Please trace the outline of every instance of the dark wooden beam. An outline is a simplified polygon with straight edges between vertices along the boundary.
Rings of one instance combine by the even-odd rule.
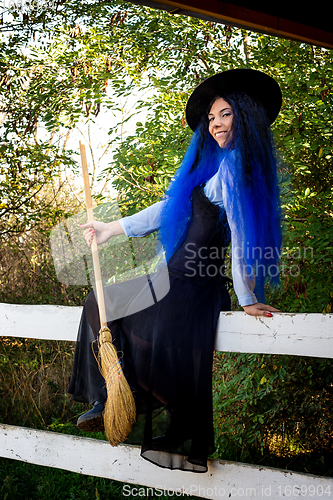
[[[171,13],[187,15],[213,21],[268,34],[333,49],[333,32],[324,30],[310,25],[304,24],[248,8],[230,3],[217,0],[181,0],[177,1],[173,0],[135,0],[132,2],[163,9]],[[290,10],[296,6],[290,4]]]

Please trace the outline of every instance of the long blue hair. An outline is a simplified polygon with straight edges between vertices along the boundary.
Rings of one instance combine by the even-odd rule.
[[[166,257],[168,261],[184,239],[191,219],[192,209],[191,196],[194,188],[203,184],[217,173],[220,164],[225,153],[219,146],[217,142],[208,134],[208,120],[203,119],[198,126],[192,137],[188,148],[181,165],[177,171],[166,192],[164,208],[161,215],[161,225],[159,236],[162,244],[166,252]]]
[[[222,177],[224,182],[226,209],[237,226],[238,239],[241,243],[241,249],[249,276],[256,278],[255,294],[264,302],[264,286],[266,279],[276,286],[279,282],[278,263],[282,239],[281,232],[279,194],[276,157],[274,150],[274,143],[264,107],[246,94],[236,92],[225,95],[218,96],[213,100],[195,131],[182,163],[167,191],[165,207],[161,216],[160,238],[168,260],[184,240],[191,217],[191,196],[193,189],[210,179],[218,170],[223,159]],[[208,113],[214,101],[221,96],[233,109],[234,116],[231,129],[231,137],[226,148],[221,149],[208,131]]]

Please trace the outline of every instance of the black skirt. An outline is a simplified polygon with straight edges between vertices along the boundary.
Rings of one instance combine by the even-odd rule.
[[[230,298],[225,286],[224,265],[224,255],[230,239],[225,213],[207,199],[202,188],[196,188],[192,194],[193,208],[192,218],[185,240],[169,261],[168,266],[170,289],[166,295],[147,308],[108,324],[120,356],[124,373],[135,395],[138,417],[137,423],[126,442],[142,444],[141,456],[162,467],[200,472],[207,472],[207,456],[214,452],[213,414],[212,409],[212,367],[215,335],[220,311],[230,310]],[[74,400],[91,403],[106,400],[105,382],[99,371],[95,358],[97,352],[95,340],[99,330],[99,318],[94,292],[86,300],[79,329],[72,376],[69,388]]]

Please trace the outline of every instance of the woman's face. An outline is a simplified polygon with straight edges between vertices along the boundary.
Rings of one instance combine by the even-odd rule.
[[[217,98],[214,102],[208,114],[209,126],[209,132],[218,143],[220,147],[224,147],[231,137],[229,133],[231,129],[233,118],[233,111],[231,106],[222,98]]]

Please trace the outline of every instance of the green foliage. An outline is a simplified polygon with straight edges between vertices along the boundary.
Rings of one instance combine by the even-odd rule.
[[[137,123],[135,138],[130,137],[123,141],[114,157],[115,163],[111,170],[116,178],[114,183],[121,196],[120,200],[122,209],[129,215],[157,201],[162,197],[172,177],[179,166],[189,141],[189,133],[182,124],[181,113],[174,115],[176,104],[182,103],[182,96],[169,94],[161,96],[159,105],[154,106],[153,117],[144,124]],[[169,121],[173,118],[174,125]]]
[[[19,225],[25,221],[25,214],[11,213],[12,221],[4,226],[4,231],[0,240],[0,302],[23,304],[41,304],[82,305],[86,295],[90,291],[90,287],[66,286],[57,280],[53,263],[49,239],[52,227],[63,217],[77,211],[80,207],[79,203],[74,203],[71,197],[72,193],[53,185],[54,189],[43,188],[33,199],[35,208],[34,217],[29,218],[29,223],[23,228]],[[26,216],[29,216],[29,207],[25,204]]]
[[[250,354],[221,353],[216,355],[214,375],[214,418],[216,433],[217,457],[245,462],[258,463],[307,472],[332,475],[332,460],[333,426],[331,412],[333,390],[332,360],[286,356]]]
[[[66,393],[72,360],[73,344],[67,346],[65,342],[38,341],[27,339],[13,339],[1,337],[0,350],[0,378],[1,382],[0,415],[0,422],[10,422],[16,425],[23,425],[38,428],[47,429],[56,416],[66,421],[76,417],[74,412],[78,410]]]
[[[285,223],[286,227],[284,238],[284,246],[281,261],[281,276],[282,286],[281,290],[273,290],[270,299],[279,304],[280,309],[290,312],[310,313],[314,312],[331,313],[333,305],[333,286],[332,273],[333,251],[332,198],[331,190],[319,192],[311,191],[309,187],[299,193],[289,204]]]
[[[65,165],[73,162],[65,155],[59,155],[55,149],[46,144],[26,145],[19,146],[14,142],[0,144],[0,238],[8,241],[8,236],[19,234],[37,225],[46,218],[50,218],[54,220],[65,213],[61,210],[57,210],[51,205],[59,187],[55,189],[54,195],[47,200],[41,196],[44,187],[51,184],[58,175],[57,169],[60,162]]]

